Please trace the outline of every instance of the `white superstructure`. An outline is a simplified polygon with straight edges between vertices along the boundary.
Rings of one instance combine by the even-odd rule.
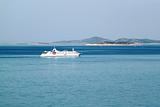
[[[80,52],[79,54],[78,52],[74,50],[74,49],[73,47],[72,51],[59,51],[55,49],[57,48],[55,48],[51,51],[45,51],[39,56],[44,57],[60,57],[71,56],[75,57],[80,56]]]

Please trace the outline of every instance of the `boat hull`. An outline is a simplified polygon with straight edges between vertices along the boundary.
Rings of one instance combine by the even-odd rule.
[[[74,51],[74,49],[71,51],[59,51],[54,48],[52,51],[45,51],[39,56],[44,57],[76,57],[80,56],[80,53],[76,51]]]
[[[80,53],[75,53],[77,54],[42,54],[39,56],[44,57],[76,57],[80,56]]]

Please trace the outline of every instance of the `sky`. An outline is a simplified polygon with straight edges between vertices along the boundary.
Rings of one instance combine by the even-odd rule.
[[[64,40],[72,40],[86,38],[94,36],[104,37],[110,39],[115,39],[123,37],[134,38],[143,38],[160,39],[160,0],[0,0],[0,43],[5,42],[30,42],[39,41],[44,42]]]

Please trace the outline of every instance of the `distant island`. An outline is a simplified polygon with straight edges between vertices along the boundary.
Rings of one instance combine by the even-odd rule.
[[[121,38],[114,40],[107,39],[105,38],[99,37],[95,36],[97,37],[92,37],[80,40],[74,40],[62,41],[46,42],[40,42],[24,43],[15,43],[11,45],[29,46],[31,45],[34,46],[32,45],[40,46],[38,45],[51,46],[55,45],[58,46],[136,46],[148,44],[160,44],[160,40],[147,39],[143,39],[129,38]],[[0,44],[0,45],[4,45],[6,44]],[[10,45],[9,42],[7,45]]]
[[[128,38],[121,38],[114,40],[107,39],[105,38],[99,37],[95,36],[97,37],[92,37],[80,40],[75,40],[63,41],[59,41],[50,43],[48,44],[59,45],[73,45],[88,46],[137,46],[147,44],[156,44],[158,43],[159,45],[160,41],[160,40],[144,39]]]
[[[122,38],[115,40],[110,40],[102,38],[101,37],[101,41],[97,42],[87,43],[84,45],[91,46],[138,46],[146,44],[159,44],[160,42],[160,40],[145,39],[141,39],[131,38]],[[94,38],[95,39],[98,37],[93,37],[92,40]]]

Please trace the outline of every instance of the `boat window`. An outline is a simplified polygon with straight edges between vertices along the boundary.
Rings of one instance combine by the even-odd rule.
[[[42,52],[45,53],[47,53],[47,51]]]

